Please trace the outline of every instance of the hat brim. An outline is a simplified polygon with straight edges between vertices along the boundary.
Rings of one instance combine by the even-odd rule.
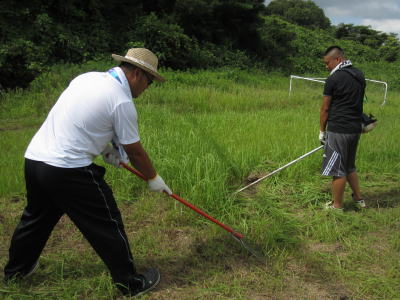
[[[163,77],[157,72],[137,62],[123,56],[112,54],[112,58],[116,61],[121,62],[126,62],[136,66],[148,73],[152,75],[155,81],[161,82],[165,82],[167,80]]]

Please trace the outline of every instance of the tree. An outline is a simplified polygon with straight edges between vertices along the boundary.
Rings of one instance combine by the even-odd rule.
[[[0,1],[0,83],[4,88],[25,87],[41,72],[53,64],[63,62],[79,63],[85,60],[94,58],[101,53],[106,53],[120,49],[126,41],[125,37],[129,29],[129,25],[134,23],[136,17],[142,14],[142,1],[134,0],[120,0],[117,5],[112,0],[70,1],[60,0],[49,1],[39,0],[11,0],[7,1]],[[116,20],[129,20],[128,24],[124,22],[116,22]]]
[[[154,13],[150,13],[149,15],[139,18],[136,24],[135,29],[132,33],[132,37],[129,41],[127,47],[128,48],[137,46],[137,43],[142,43],[143,46],[152,50],[158,57],[162,65],[176,69],[183,69],[191,67],[192,59],[191,54],[198,49],[198,45],[197,40],[191,38],[183,33],[183,29],[178,24],[170,24],[158,18]]]
[[[314,28],[327,29],[330,27],[330,21],[325,15],[322,9],[316,5],[313,1],[293,0],[272,0],[266,8],[266,15],[276,15],[281,17],[291,23],[310,28]]]
[[[219,45],[229,46],[235,48],[257,52],[260,47],[260,38],[257,29],[261,24],[260,14],[265,8],[262,0],[213,0],[209,1],[203,0],[176,0],[175,5],[175,20],[184,30],[187,35],[196,37],[200,41],[207,41]]]
[[[286,69],[290,68],[291,57],[295,54],[295,49],[292,45],[292,41],[294,40],[296,36],[295,34],[288,25],[287,22],[275,16],[267,16],[262,19],[264,19],[264,23],[259,29],[260,34],[263,45],[264,54],[264,58],[270,67],[278,67]]]
[[[370,47],[374,49],[377,49],[382,46],[384,42],[388,39],[388,34],[384,33],[374,30],[369,26],[358,25],[358,26],[351,24],[345,24],[341,23],[335,27],[335,37],[339,39],[351,40],[356,41],[362,44]]]
[[[380,57],[389,62],[393,62],[397,60],[399,58],[400,48],[400,42],[396,34],[392,33],[388,37],[381,47],[380,46],[379,51]]]

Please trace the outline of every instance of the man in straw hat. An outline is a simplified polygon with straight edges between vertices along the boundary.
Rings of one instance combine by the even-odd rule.
[[[141,95],[154,80],[161,82],[166,80],[157,72],[158,58],[150,51],[143,48],[135,48],[129,50],[125,56],[111,55],[120,65],[106,72],[89,72],[76,77],[61,95],[43,124],[30,143],[25,154],[25,175],[27,195],[27,205],[12,238],[9,253],[9,260],[4,270],[6,281],[30,275],[38,266],[39,257],[53,229],[63,214],[67,214],[91,245],[107,266],[114,282],[124,294],[139,295],[155,287],[161,278],[157,269],[151,269],[143,274],[137,274],[122,219],[111,189],[104,180],[105,168],[92,163],[95,157],[102,154],[105,161],[118,167],[120,162],[129,160],[148,180],[149,189],[153,191],[172,193],[170,189],[156,172],[148,155],[140,143],[137,120],[137,113],[132,99]]]

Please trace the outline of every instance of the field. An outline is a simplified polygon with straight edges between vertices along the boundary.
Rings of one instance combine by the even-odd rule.
[[[351,203],[350,189],[346,190],[345,211],[341,213],[323,211],[322,205],[330,199],[330,179],[319,175],[322,150],[237,195],[234,191],[319,146],[319,107],[321,102],[322,84],[296,81],[289,99],[289,77],[280,74],[231,70],[189,72],[163,72],[169,80],[164,84],[154,84],[142,97],[134,100],[138,110],[141,138],[158,171],[175,193],[244,235],[265,257],[263,263],[256,260],[222,229],[165,195],[150,193],[144,183],[128,171],[107,166],[106,178],[112,187],[121,209],[132,250],[139,271],[153,265],[160,270],[162,278],[160,285],[143,299],[400,299],[400,174],[399,134],[400,92],[389,88],[388,103],[382,107],[383,91],[380,86],[369,85],[364,111],[375,115],[380,123],[375,130],[362,136],[357,161],[362,191],[369,209],[359,211]],[[0,266],[5,266],[10,238],[25,204],[23,172],[23,154],[29,142],[60,93],[74,76],[87,70],[107,70],[109,63],[92,62],[81,66],[67,65],[53,67],[53,71],[39,77],[27,91],[20,90],[0,95],[0,142],[2,155],[0,161]],[[105,266],[67,217],[63,217],[55,229],[40,259],[40,269],[29,279],[7,285],[0,283],[0,299],[116,299],[122,297],[113,286]],[[95,163],[105,165],[99,157]]]

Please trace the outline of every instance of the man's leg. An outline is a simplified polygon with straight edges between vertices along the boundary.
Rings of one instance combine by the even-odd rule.
[[[346,177],[333,177],[332,184],[332,188],[333,206],[336,208],[342,208],[343,204],[344,192],[347,179]]]
[[[343,149],[344,139],[343,135],[338,133],[328,132],[326,143],[324,149],[324,156],[321,170],[321,174],[327,176],[332,176],[332,203],[335,208],[342,208],[343,204],[344,193],[346,182],[345,170],[343,167],[343,161],[346,160],[346,153]]]
[[[358,175],[356,171],[356,167],[355,163],[356,159],[356,154],[359,140],[360,136],[359,134],[353,134],[349,140],[349,152],[347,164],[347,181],[348,181],[353,193],[353,201],[358,201],[362,199],[362,197],[359,184],[359,179]]]
[[[358,175],[356,171],[353,172],[347,175],[347,180],[352,190],[353,194],[353,199],[354,201],[358,201],[362,199],[361,193],[359,185],[359,180]]]
[[[13,279],[13,277],[26,275],[36,264],[43,249],[54,227],[62,215],[64,213],[52,204],[39,182],[37,178],[43,172],[40,168],[40,163],[26,159],[25,164],[25,175],[27,194],[27,205],[23,212],[21,219],[12,237],[9,252],[9,260],[4,269],[5,276],[5,280]]]
[[[69,217],[79,229],[109,269],[113,280],[124,293],[130,293],[142,287],[143,282],[137,275],[127,236],[125,232],[121,215],[110,188],[106,183],[103,178],[105,171],[103,167],[92,164],[91,166],[73,169],[60,169],[60,173],[53,176],[54,183],[52,187],[53,198],[55,202]],[[58,183],[62,180],[62,184]]]

